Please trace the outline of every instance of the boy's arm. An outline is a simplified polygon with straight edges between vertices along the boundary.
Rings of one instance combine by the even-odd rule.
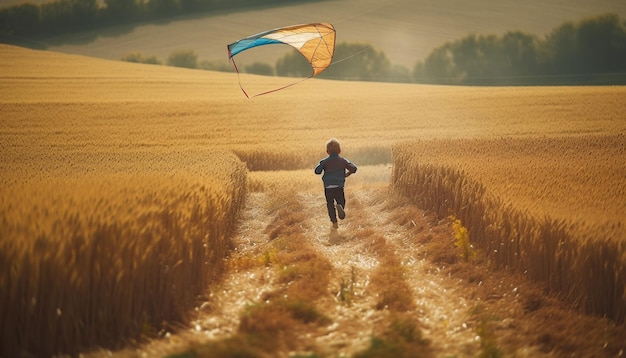
[[[319,174],[318,175],[322,173],[326,159],[324,159],[319,162],[319,163],[315,168],[314,170],[315,174]]]
[[[355,173],[357,170],[357,166],[348,160],[344,158],[346,163],[345,169],[349,170],[348,171],[346,174],[346,177],[350,175]]]

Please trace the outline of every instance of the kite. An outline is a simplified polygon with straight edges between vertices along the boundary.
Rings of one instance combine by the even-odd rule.
[[[237,73],[240,74],[233,57],[243,51],[259,46],[274,44],[285,44],[294,48],[305,57],[312,67],[312,74],[303,80],[316,76],[330,66],[333,56],[335,45],[335,28],[329,23],[311,23],[284,27],[262,32],[245,38],[230,44],[227,46],[229,59],[232,63]],[[258,94],[252,97],[277,91],[291,86],[301,81],[273,90]],[[246,97],[250,98],[242,86],[240,81],[239,85]]]

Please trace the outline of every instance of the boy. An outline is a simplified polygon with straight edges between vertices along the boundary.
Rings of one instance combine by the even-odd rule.
[[[329,156],[319,162],[314,171],[318,175],[324,172],[322,178],[325,189],[325,195],[327,204],[328,212],[333,228],[338,229],[337,216],[343,220],[345,217],[345,199],[344,190],[345,178],[357,171],[357,166],[345,158],[339,156],[341,149],[339,142],[333,138],[326,143],[326,151]],[[335,202],[337,203],[335,211]]]

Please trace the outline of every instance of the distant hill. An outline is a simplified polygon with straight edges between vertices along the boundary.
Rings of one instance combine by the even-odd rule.
[[[417,61],[423,59],[436,47],[469,34],[501,34],[512,29],[542,36],[566,21],[576,21],[582,18],[611,12],[626,18],[626,1],[618,0],[597,1],[579,0],[531,0],[523,2],[515,0],[502,0],[495,2],[491,0],[399,0],[391,1],[369,0],[331,0],[318,2],[267,8],[262,7],[236,12],[217,12],[178,17],[160,22],[118,26],[102,30],[42,39],[37,45],[50,50],[118,60],[129,52],[139,52],[149,55],[154,55],[163,60],[175,49],[193,49],[201,60],[226,60],[226,45],[238,39],[267,29],[299,23],[324,21],[333,23],[337,30],[337,41],[369,43],[386,54],[392,63],[412,68]],[[256,52],[252,60],[272,63],[285,52],[273,49]]]

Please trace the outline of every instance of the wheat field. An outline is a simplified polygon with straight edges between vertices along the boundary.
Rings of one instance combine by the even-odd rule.
[[[617,253],[623,254],[623,223],[616,224],[624,204],[623,168],[626,102],[625,87],[564,87],[474,88],[308,80],[289,89],[249,100],[241,93],[236,75],[111,61],[0,45],[0,204],[0,270],[2,332],[15,331],[15,336],[3,335],[3,347],[10,355],[37,342],[42,354],[61,351],[72,353],[97,344],[117,348],[130,338],[148,335],[182,320],[198,293],[221,273],[220,260],[228,251],[228,238],[248,190],[266,190],[257,178],[267,176],[276,188],[289,181],[289,170],[311,170],[325,154],[324,142],[332,136],[341,139],[345,155],[360,166],[393,164],[396,187],[401,173],[419,173],[421,166],[438,165],[441,171],[484,186],[498,198],[491,208],[480,195],[456,205],[495,209],[495,216],[510,212],[522,226],[528,216],[558,222],[557,233],[566,232],[570,222],[583,223],[580,233],[592,232],[600,225],[614,225],[611,241],[595,236],[575,237],[570,246],[575,252],[613,242]],[[604,269],[615,273],[611,314],[623,321],[624,311],[615,305],[623,301],[624,255]],[[253,92],[279,87],[285,79],[250,76],[241,79]],[[473,221],[462,218],[472,237],[480,237],[482,216]],[[580,305],[594,312],[607,301],[580,301]],[[565,261],[545,263],[551,280]],[[497,230],[484,228],[493,240],[518,228]],[[501,265],[523,267],[523,263],[507,258]],[[564,293],[575,301],[574,286],[566,286]],[[419,144],[403,144],[392,152],[392,145],[419,139]],[[414,178],[401,185],[415,186]],[[541,279],[540,269],[530,275]],[[471,217],[478,211],[465,209]],[[520,245],[526,238],[516,235]],[[528,174],[538,170],[544,175]]]
[[[325,154],[324,143],[329,137],[338,137],[344,145],[344,155],[361,164],[390,162],[390,145],[399,141],[412,139],[525,137],[538,136],[574,136],[592,133],[618,133],[624,130],[624,87],[527,87],[479,88],[343,82],[311,79],[279,93],[246,100],[239,88],[236,74],[201,71],[100,60],[86,57],[2,46],[0,97],[3,121],[3,151],[20,155],[18,149],[27,138],[30,152],[39,151],[49,153],[49,147],[68,148],[85,145],[113,151],[124,147],[173,148],[184,146],[220,148],[235,152],[253,168],[276,169],[284,162],[285,169],[306,168]],[[241,80],[251,93],[277,88],[291,79],[250,76]],[[46,124],[55,128],[47,131]]]
[[[229,250],[228,238],[234,228],[237,213],[244,203],[246,173],[244,165],[231,153],[210,150],[198,153],[148,155],[141,153],[113,156],[106,154],[91,156],[80,161],[91,163],[89,168],[58,168],[72,163],[59,162],[47,172],[45,165],[36,167],[43,173],[13,172],[10,183],[5,182],[0,192],[0,233],[0,261],[3,267],[0,277],[3,332],[13,332],[2,336],[3,356],[18,356],[21,348],[41,357],[58,351],[72,354],[97,345],[119,347],[126,341],[156,334],[170,324],[184,322],[191,307],[209,284],[219,279],[223,270],[223,259]],[[105,161],[112,159],[122,165],[117,166]]]
[[[475,243],[500,266],[521,271],[586,311],[621,322],[626,318],[626,242],[623,217],[626,207],[626,138],[624,133],[610,135],[597,135],[577,137],[439,141],[406,143],[396,147],[393,178],[395,187],[440,216],[455,215],[466,224]]]

